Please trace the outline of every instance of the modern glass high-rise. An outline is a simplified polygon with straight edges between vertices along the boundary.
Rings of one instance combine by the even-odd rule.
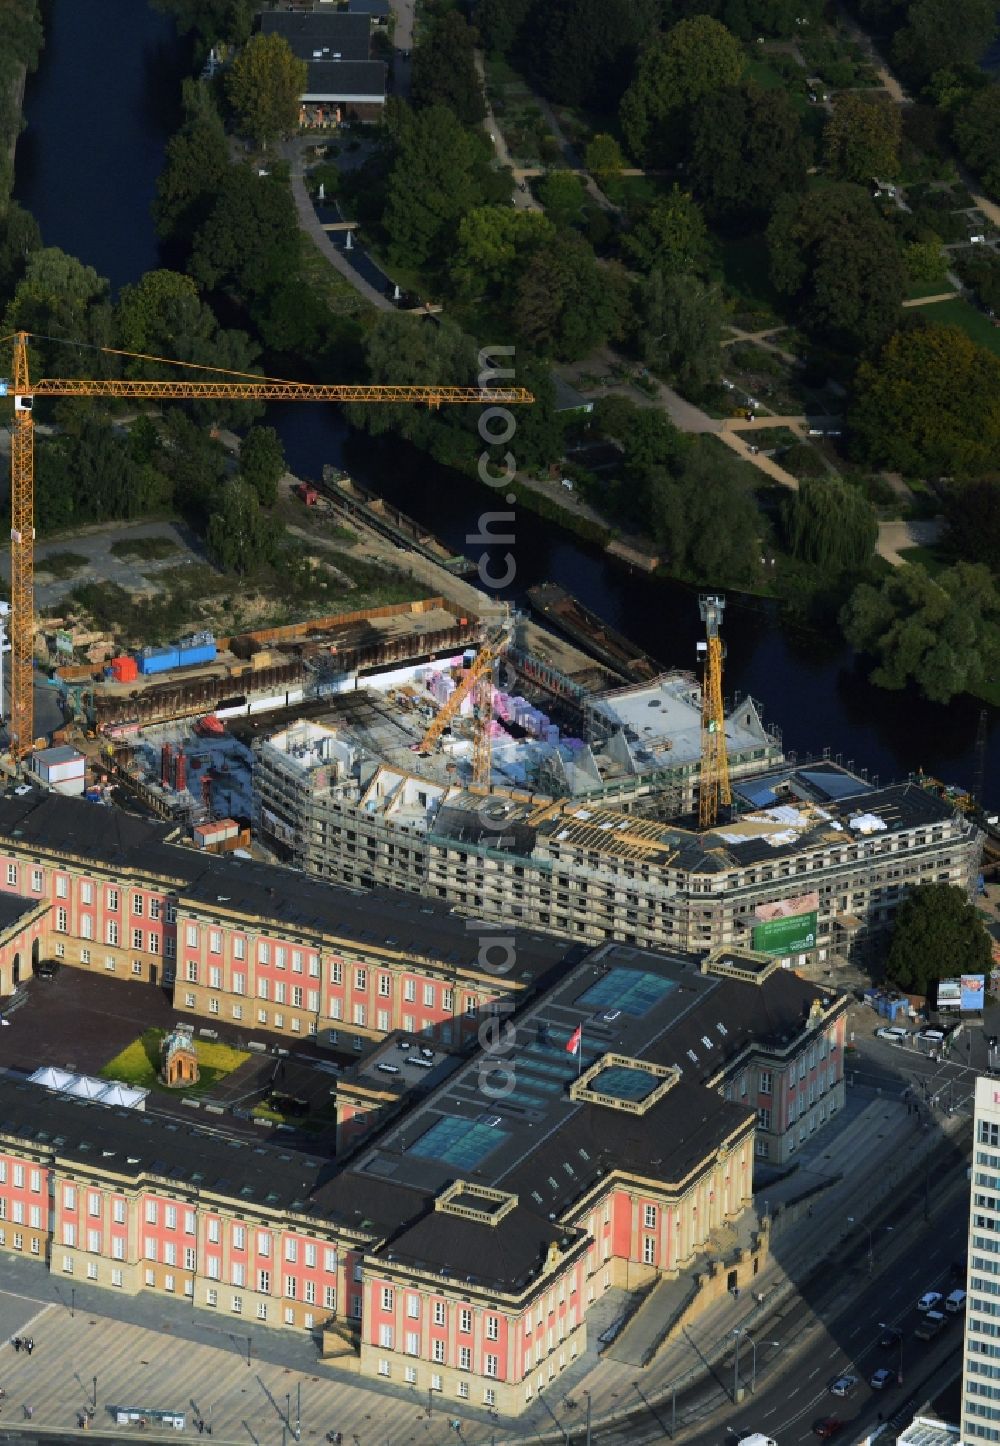
[[[964,1339],[961,1435],[962,1442],[1000,1442],[1000,1079],[980,1077],[976,1083],[966,1304]]]

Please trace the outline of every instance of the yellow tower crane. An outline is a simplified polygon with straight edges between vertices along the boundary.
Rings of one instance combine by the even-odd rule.
[[[13,395],[13,429],[11,455],[11,581],[10,752],[18,761],[33,747],[34,719],[32,684],[34,627],[34,453],[33,402],[37,397],[102,397],[152,401],[211,400],[385,403],[467,404],[506,405],[532,402],[534,398],[527,389],[423,385],[353,385],[301,383],[104,348],[104,353],[225,376],[223,381],[45,378],[32,381],[29,374],[28,332],[20,331],[0,343],[13,342],[12,381],[0,381],[0,396]]]
[[[701,751],[699,790],[699,825],[702,830],[715,826],[720,805],[728,806],[732,802],[726,745],[722,682],[723,646],[719,631],[726,600],[721,595],[704,595],[699,598],[699,612],[706,629],[706,641],[698,644],[698,652],[705,655],[702,694]]]
[[[490,782],[492,755],[490,723],[493,715],[493,680],[495,665],[508,646],[511,638],[509,617],[505,619],[489,632],[477,655],[450,697],[433,718],[415,752],[425,756],[431,752],[452,720],[456,717],[463,701],[472,693],[474,703],[474,742],[472,776],[473,783],[488,787]]]

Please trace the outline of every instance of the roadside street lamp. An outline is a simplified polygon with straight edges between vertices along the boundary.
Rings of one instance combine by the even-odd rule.
[[[745,1336],[752,1348],[752,1372],[750,1390],[752,1395],[755,1391],[756,1371],[756,1344],[745,1327],[738,1327],[733,1329],[731,1333],[735,1339],[734,1354],[734,1376],[733,1399],[734,1403],[738,1403],[739,1383],[739,1350],[741,1337]]]
[[[592,1446],[591,1414],[592,1410],[591,1392],[585,1389],[584,1393],[587,1399],[586,1416],[586,1433],[585,1440],[586,1446]]]

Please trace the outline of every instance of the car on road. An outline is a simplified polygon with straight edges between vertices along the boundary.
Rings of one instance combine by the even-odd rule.
[[[935,1291],[928,1291],[922,1295],[916,1304],[916,1310],[923,1314],[937,1309],[943,1299],[942,1293]]]
[[[918,1041],[929,1045],[936,1048],[942,1045],[945,1041],[946,1035],[943,1030],[932,1028],[925,1028],[917,1031],[915,1036]]]
[[[875,1032],[875,1037],[881,1039],[896,1043],[903,1043],[909,1036],[909,1030],[898,1026],[887,1026],[878,1028]]]
[[[814,1434],[821,1440],[827,1440],[838,1434],[843,1430],[845,1423],[839,1416],[827,1416],[815,1422],[812,1429]]]
[[[886,1327],[882,1331],[877,1343],[880,1348],[885,1349],[890,1349],[899,1345],[903,1338],[903,1333],[899,1329],[892,1327]]]
[[[57,971],[57,966],[54,961],[48,960],[43,960],[36,966],[36,976],[40,979],[51,979],[55,978]]]
[[[831,1384],[829,1388],[831,1394],[841,1398],[849,1395],[858,1386],[858,1377],[846,1374],[837,1377]]]
[[[945,1298],[944,1308],[947,1313],[952,1314],[959,1314],[964,1311],[966,1302],[966,1292],[962,1289],[955,1289]]]
[[[948,1323],[948,1317],[939,1310],[931,1310],[924,1314],[914,1333],[917,1338],[923,1340],[931,1340],[941,1333]]]
[[[869,1381],[869,1384],[872,1390],[881,1390],[888,1386],[895,1378],[895,1372],[885,1368],[879,1368],[874,1372]]]

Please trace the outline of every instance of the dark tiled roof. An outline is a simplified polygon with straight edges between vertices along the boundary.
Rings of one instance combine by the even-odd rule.
[[[0,839],[9,838],[22,848],[65,852],[113,869],[142,872],[173,883],[179,897],[195,906],[215,907],[275,922],[288,930],[317,931],[353,942],[356,946],[412,953],[444,971],[477,967],[481,945],[474,927],[444,904],[384,887],[368,891],[329,884],[292,869],[251,861],[207,854],[173,841],[177,829],[59,794],[34,794],[0,799]],[[516,967],[510,977],[512,986],[521,986],[582,955],[583,949],[548,936],[512,929]]]
[[[318,58],[316,52],[330,51],[330,60],[337,53],[342,61],[366,61],[369,55],[370,33],[370,20],[364,14],[327,13],[317,12],[298,14],[286,12],[264,12],[259,19],[262,34],[278,34],[287,40],[295,55],[307,61]]]
[[[490,1286],[513,1291],[527,1284],[544,1265],[550,1244],[576,1245],[581,1235],[554,1224],[521,1203],[496,1224],[489,1224],[432,1209],[397,1234],[381,1252],[384,1259],[446,1274],[455,1282]]]
[[[642,1116],[591,1103],[581,1105],[551,1137],[510,1173],[496,1179],[498,1187],[518,1194],[521,1203],[560,1214],[613,1169],[663,1182],[667,1186],[680,1183],[735,1131],[750,1124],[755,1112],[727,1101],[710,1089],[680,1080]]]
[[[37,1143],[61,1157],[128,1178],[149,1173],[173,1183],[179,1192],[186,1189],[201,1190],[242,1200],[247,1206],[306,1210],[326,1162],[316,1157],[268,1145],[225,1141],[195,1125],[165,1119],[162,1115],[127,1110],[59,1095],[43,1087],[0,1076],[0,1132]]]
[[[39,906],[42,900],[22,897],[17,895],[0,893],[0,933],[6,932]]]
[[[387,69],[385,62],[373,60],[318,60],[308,62],[306,96],[328,98],[332,101],[374,96],[385,97]],[[367,17],[358,16],[363,20],[367,23]]]

